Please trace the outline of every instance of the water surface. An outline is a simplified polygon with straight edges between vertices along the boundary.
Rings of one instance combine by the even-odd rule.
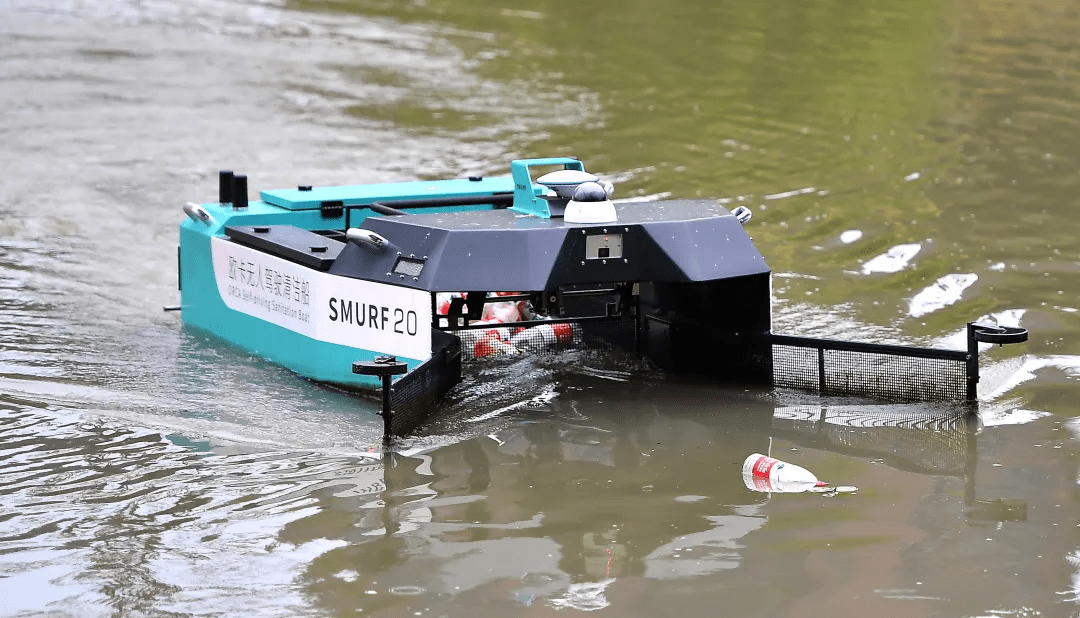
[[[0,615],[520,616],[600,610],[612,616],[830,616],[841,615],[1056,616],[1080,614],[1076,383],[1080,361],[1080,224],[1075,216],[1080,162],[1080,5],[1076,2],[861,1],[628,3],[617,9],[558,0],[516,8],[487,2],[160,0],[129,2],[12,0],[0,6],[0,486]],[[775,331],[961,348],[964,323],[979,318],[1031,329],[1028,344],[985,350],[977,414],[951,406],[892,406],[663,378],[576,355],[476,365],[431,424],[383,456],[373,402],[318,386],[183,324],[160,307],[176,303],[176,233],[183,202],[213,199],[218,168],[247,172],[253,189],[505,173],[511,157],[574,155],[617,185],[617,197],[716,198],[754,210],[749,230],[774,271]],[[739,475],[745,456],[768,451],[835,483],[859,487],[857,494],[766,494],[748,490]]]

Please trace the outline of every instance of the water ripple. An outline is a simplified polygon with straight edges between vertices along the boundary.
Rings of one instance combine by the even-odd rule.
[[[175,446],[156,432],[87,422],[77,416],[36,412],[10,406],[0,409],[0,454],[7,463],[0,471],[0,557],[0,574],[17,580],[47,571],[70,574],[73,564],[93,564],[93,570],[82,572],[76,584],[59,575],[50,579],[56,586],[56,603],[100,605],[104,603],[125,614],[171,599],[179,603],[226,584],[236,564],[200,565],[198,579],[176,564],[201,544],[206,547],[197,554],[207,557],[228,545],[228,555],[254,569],[277,573],[267,587],[287,583],[286,573],[340,542],[314,540],[296,545],[282,541],[281,534],[290,522],[317,514],[319,497],[359,496],[383,490],[382,465],[373,457],[352,455],[329,456],[316,452],[263,452],[232,455],[210,455]],[[280,614],[270,602],[255,613]]]

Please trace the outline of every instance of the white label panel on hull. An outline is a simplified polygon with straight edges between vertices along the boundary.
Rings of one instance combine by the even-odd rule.
[[[219,237],[213,237],[210,242],[215,279],[220,296],[230,309],[261,319],[320,341],[414,359],[425,360],[431,356],[431,295],[425,291],[337,276],[305,267]]]

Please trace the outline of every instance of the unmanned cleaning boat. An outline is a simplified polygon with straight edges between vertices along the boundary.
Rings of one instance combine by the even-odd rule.
[[[1027,340],[1024,329],[968,325],[968,351],[883,345],[789,336],[771,332],[771,271],[744,228],[752,213],[743,206],[730,211],[716,200],[610,201],[614,187],[571,158],[512,160],[509,176],[270,190],[249,202],[246,176],[221,171],[217,202],[185,205],[178,256],[182,320],[313,380],[349,388],[384,389],[384,423],[389,434],[406,434],[426,419],[440,397],[461,380],[462,360],[489,354],[553,351],[567,346],[616,350],[635,355],[666,373],[703,375],[734,381],[906,401],[976,399],[978,342],[1009,343]]]

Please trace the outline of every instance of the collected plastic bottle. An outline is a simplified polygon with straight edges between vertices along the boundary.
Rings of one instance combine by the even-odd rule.
[[[524,351],[532,353],[564,349],[573,343],[576,334],[574,328],[571,324],[561,322],[553,324],[542,324],[522,328],[516,331],[510,341],[514,345]]]
[[[494,356],[519,354],[521,352],[517,348],[501,338],[499,331],[494,329],[482,331],[483,333],[473,346],[473,357],[480,358]]]
[[[520,353],[518,349],[508,343],[511,336],[510,329],[493,325],[492,328],[480,329],[468,329],[456,331],[461,340],[462,352],[465,358],[481,358],[485,357]],[[483,324],[483,322],[476,322],[473,324]]]
[[[818,480],[814,474],[804,468],[758,453],[749,456],[744,462],[742,470],[743,479],[748,489],[756,491],[774,493],[793,493],[807,491],[816,487],[823,487],[829,484]]]
[[[509,301],[507,302],[490,302],[485,305],[482,317],[483,321],[491,323],[502,323],[517,322],[522,320],[522,316],[518,302]],[[489,294],[489,297],[496,297],[507,296],[517,294],[513,292],[498,292]]]
[[[460,296],[457,294],[441,292],[437,294],[437,313],[441,315],[448,315],[451,302],[454,298]]]

